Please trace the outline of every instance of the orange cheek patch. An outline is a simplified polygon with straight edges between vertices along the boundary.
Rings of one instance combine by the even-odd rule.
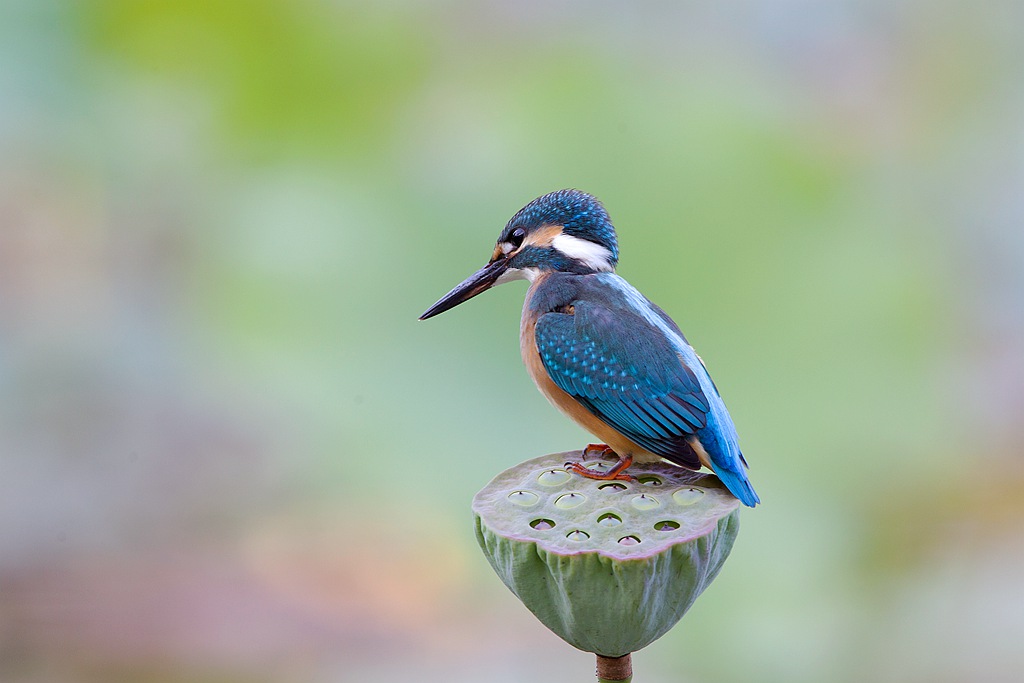
[[[524,248],[532,246],[539,247],[550,247],[554,239],[563,232],[563,226],[559,225],[546,225],[536,230],[529,235],[520,247],[511,251],[506,255],[502,249],[502,243],[499,242],[492,253],[491,262],[522,251]]]
[[[529,235],[524,245],[547,247],[551,246],[555,238],[563,232],[563,226],[559,225],[546,225],[536,230]]]

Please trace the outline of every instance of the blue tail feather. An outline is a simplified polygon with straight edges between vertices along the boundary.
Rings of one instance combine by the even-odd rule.
[[[745,506],[752,507],[761,502],[748,479],[744,471],[733,471],[720,467],[714,466],[713,469],[715,473],[733,495],[738,498]]]

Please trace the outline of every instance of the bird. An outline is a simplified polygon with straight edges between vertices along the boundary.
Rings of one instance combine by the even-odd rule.
[[[633,462],[668,461],[689,470],[711,469],[741,503],[752,508],[761,501],[748,478],[748,465],[741,451],[734,423],[704,364],[675,322],[661,309],[615,272],[619,254],[616,231],[603,204],[594,196],[573,188],[541,195],[516,212],[501,231],[488,263],[445,294],[419,317],[422,321],[443,313],[497,285],[518,280],[529,281],[520,326],[520,353],[531,378],[550,403],[603,443],[588,445],[583,452],[584,458],[593,453],[618,456],[615,465],[601,472],[576,462],[566,464],[573,473],[593,479],[632,479],[627,470]]]

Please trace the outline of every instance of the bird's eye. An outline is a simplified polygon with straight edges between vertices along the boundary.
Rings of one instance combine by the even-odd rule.
[[[515,249],[521,246],[525,238],[526,234],[525,230],[521,228],[517,228],[510,234],[508,242],[512,244]]]

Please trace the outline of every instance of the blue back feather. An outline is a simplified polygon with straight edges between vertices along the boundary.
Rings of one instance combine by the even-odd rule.
[[[731,417],[702,362],[671,320],[623,279],[612,273],[585,275],[554,273],[541,282],[530,301],[531,314],[538,316],[534,334],[542,362],[552,381],[586,407],[590,412],[650,452],[695,469],[700,464],[689,442],[695,436],[708,454],[713,470],[736,497],[750,507],[760,501],[746,477],[746,466]]]

